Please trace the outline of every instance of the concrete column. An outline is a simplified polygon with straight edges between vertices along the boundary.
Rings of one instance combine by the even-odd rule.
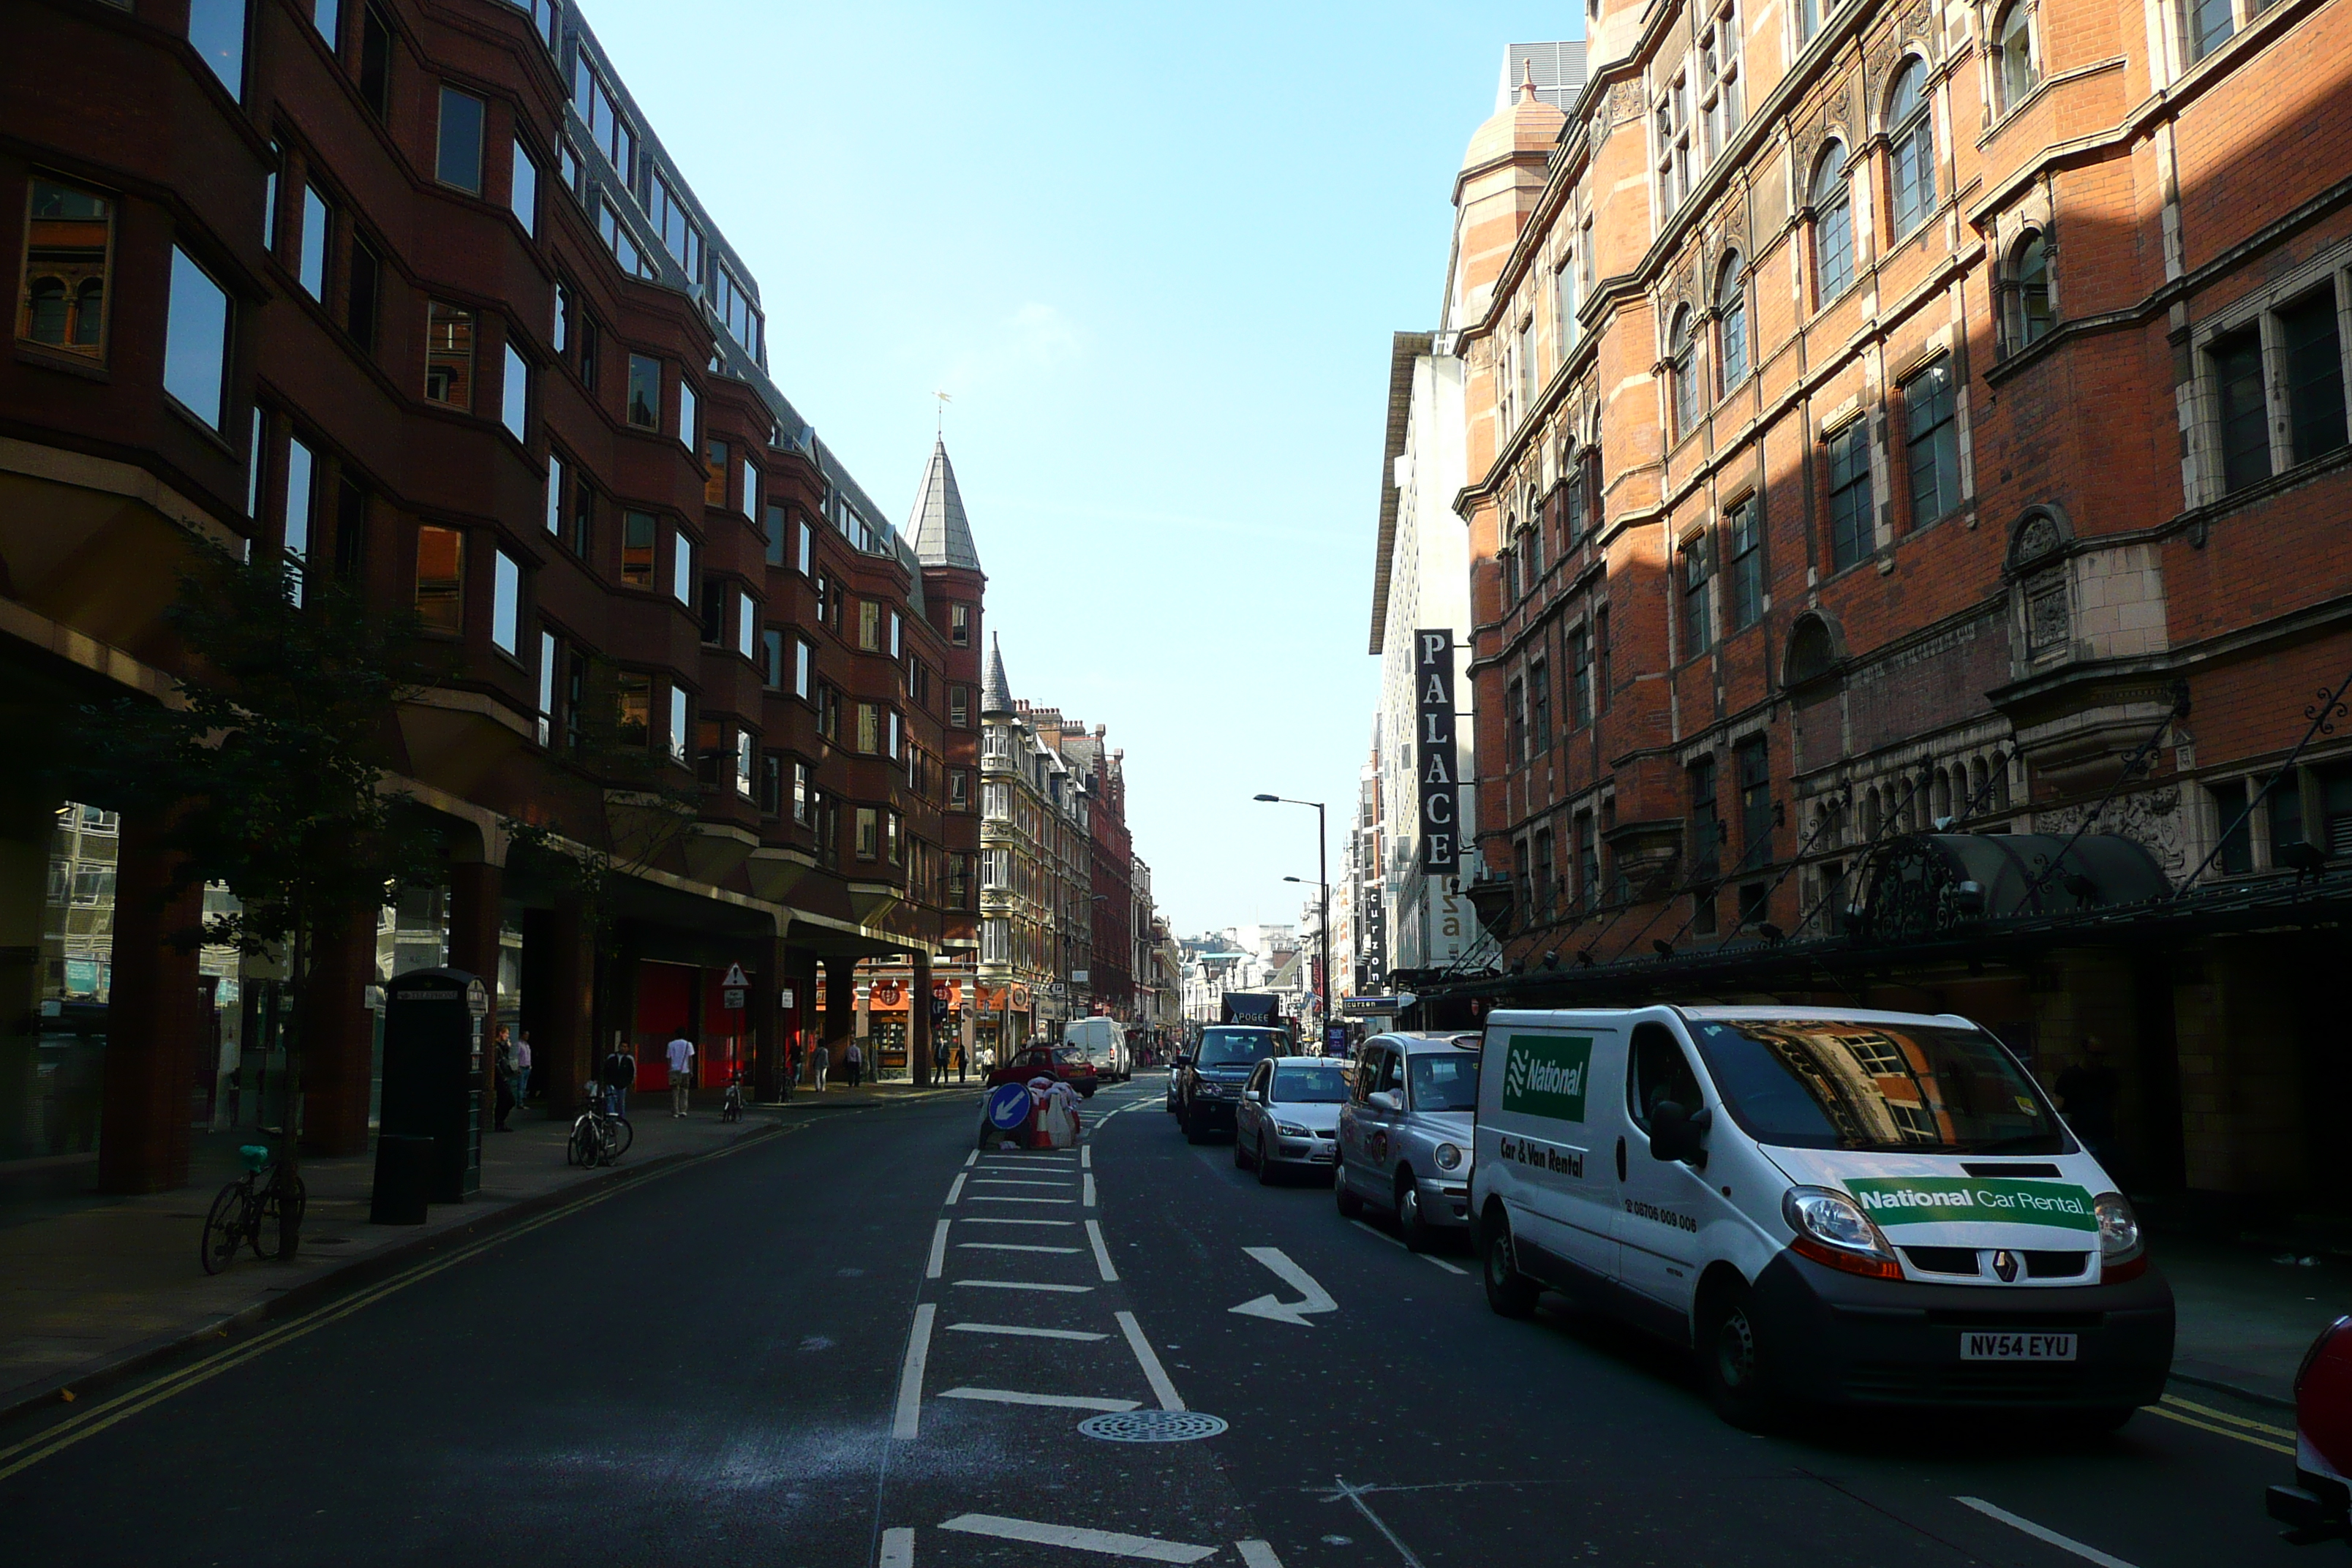
[[[320,921],[313,938],[310,969],[299,1003],[298,1045],[300,1051],[304,1105],[302,1149],[306,1153],[327,1157],[358,1156],[368,1150],[368,1115],[373,1065],[373,1016],[366,1009],[364,990],[373,978],[377,910],[363,907],[341,911]]]
[[[829,1051],[832,1073],[840,1074],[855,1023],[854,996],[857,959],[847,957],[830,957],[824,959],[826,1001],[822,1035]]]
[[[524,921],[523,982],[527,1000],[523,1017],[530,1029],[533,1052],[533,1079],[550,1120],[567,1121],[577,1111],[582,1088],[601,1064],[602,1053],[595,1049],[593,1021],[594,958],[584,901],[577,896],[564,896],[550,910],[527,911]]]
[[[477,975],[489,994],[490,1014],[484,1021],[481,1079],[483,1125],[487,1132],[494,1116],[496,1101],[495,1055],[490,1047],[491,1031],[498,1010],[502,868],[480,861],[462,861],[450,865],[448,919],[448,966]]]
[[[189,1173],[191,1101],[201,996],[196,949],[173,941],[202,921],[202,886],[173,887],[170,877],[178,861],[160,843],[160,824],[123,818],[118,862],[107,1048],[100,1142],[100,1185],[109,1193],[152,1193],[182,1185]]]
[[[930,1085],[933,1079],[934,1050],[931,989],[932,974],[929,954],[918,951],[912,955],[911,993],[908,999],[910,1080],[917,1087]]]

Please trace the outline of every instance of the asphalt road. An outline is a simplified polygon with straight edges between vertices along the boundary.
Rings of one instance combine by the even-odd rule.
[[[2196,1392],[2105,1438],[2063,1437],[2034,1423],[1882,1422],[1762,1438],[1718,1424],[1668,1353],[1548,1300],[1532,1322],[1491,1316],[1466,1255],[1413,1256],[1380,1227],[1341,1222],[1325,1184],[1264,1186],[1232,1166],[1230,1145],[1188,1146],[1164,1114],[1157,1077],[1090,1101],[1087,1148],[1068,1155],[974,1153],[970,1103],[786,1114],[788,1131],[564,1211],[27,1426],[0,1432],[0,1560],[12,1564],[759,1564],[897,1568],[1166,1562],[1288,1568],[1586,1564],[2255,1564],[2297,1559],[2261,1515],[2261,1488],[2292,1469],[2267,1413]],[[1197,1441],[1125,1443],[1080,1435],[1080,1421],[1130,1413],[1144,1422],[1213,1414],[1228,1429]],[[1245,1302],[1319,1305],[1308,1285],[1335,1303],[1324,1312],[1235,1313]]]

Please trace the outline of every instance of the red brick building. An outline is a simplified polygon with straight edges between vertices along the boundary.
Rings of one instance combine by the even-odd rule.
[[[850,973],[860,961],[906,954],[918,982],[974,948],[971,782],[983,579],[959,500],[930,531],[946,454],[935,451],[909,544],[769,379],[760,292],[571,5],[552,0],[121,0],[17,6],[0,63],[0,255],[8,261],[13,354],[0,373],[0,657],[21,736],[64,735],[80,704],[171,686],[173,656],[161,624],[193,533],[247,551],[286,551],[422,615],[458,673],[400,709],[397,786],[434,815],[452,847],[421,947],[501,989],[499,1011],[532,1031],[543,1088],[566,1103],[614,1035],[653,1043],[683,1027],[772,1088],[787,1045],[849,1032]],[[220,991],[157,939],[159,913],[128,895],[161,879],[146,824],[122,823],[100,1151],[109,1185],[152,1188],[184,1174],[191,1089],[202,1098]],[[45,1101],[58,981],[40,958],[44,857],[57,805],[16,777],[1,834],[0,1019],[0,1158],[52,1152],[58,1108]],[[365,1147],[373,1068],[370,986],[410,943],[409,915],[361,910],[323,963],[333,981],[305,1046],[307,1135],[333,1152]],[[536,821],[619,871],[597,908],[509,857],[509,820]],[[679,824],[616,785],[600,733],[670,768],[696,805]],[[742,1013],[723,1010],[718,979],[739,963],[753,981]],[[245,1017],[252,1066],[266,1072],[268,1039]],[[828,1017],[812,1016],[818,966],[830,976]],[[236,973],[248,1010],[272,982]]]
[[[1480,851],[1487,878],[1472,889],[1499,943],[1491,976],[1444,991],[1454,1011],[1507,999],[1762,995],[1966,1012],[2004,1034],[2044,1076],[2102,1057],[2122,1075],[2122,1167],[2135,1188],[2244,1197],[2293,1190],[2340,1208],[2348,1174],[2324,1112],[2352,1087],[2329,1020],[2352,847],[2352,731],[2328,706],[2352,665],[2352,559],[2337,531],[2352,498],[2344,351],[2352,318],[2352,9],[2344,5],[2017,0],[2011,5],[1599,5],[1591,8],[1588,86],[1567,116],[1528,95],[1477,132],[1458,183],[1455,254],[1441,342],[1466,364]]]

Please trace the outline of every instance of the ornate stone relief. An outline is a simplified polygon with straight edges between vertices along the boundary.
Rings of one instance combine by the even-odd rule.
[[[2025,587],[2026,641],[2029,657],[2038,657],[2065,648],[2071,641],[2071,619],[2066,576],[2063,569],[2045,573],[2028,582]]]
[[[2063,542],[2063,534],[2054,520],[2046,514],[2038,512],[2026,519],[2019,529],[2012,547],[2011,559],[2013,566],[2027,568],[2061,547]]]
[[[2181,791],[2175,785],[2147,791],[2122,795],[2108,805],[2090,831],[2125,836],[2143,845],[2175,886],[2189,868],[2188,814],[2182,810]],[[2093,803],[2083,803],[2033,814],[2034,832],[2065,837],[2074,833],[2089,811]]]

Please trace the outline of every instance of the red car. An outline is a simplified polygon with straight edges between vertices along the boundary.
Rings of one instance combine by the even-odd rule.
[[[1024,1048],[1013,1059],[991,1070],[985,1080],[990,1087],[1016,1082],[1025,1084],[1040,1075],[1054,1078],[1067,1083],[1083,1097],[1092,1098],[1098,1085],[1097,1073],[1080,1047],[1069,1045],[1057,1046],[1037,1045]]]
[[[2266,1509],[2271,1517],[2290,1527],[2284,1533],[2287,1541],[2300,1545],[2352,1536],[2352,1317],[2341,1317],[2321,1334],[2306,1352],[2294,1381],[2297,1427],[2296,1485],[2267,1488]]]

